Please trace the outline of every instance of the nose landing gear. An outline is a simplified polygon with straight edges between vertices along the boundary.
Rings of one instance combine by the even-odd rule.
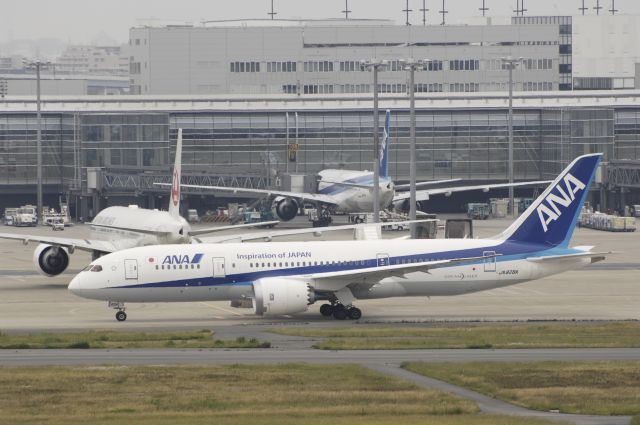
[[[116,302],[110,301],[108,303],[109,308],[112,308],[118,310],[115,315],[116,320],[120,322],[126,321],[127,317],[127,316],[125,312],[125,307],[124,303],[120,302]]]

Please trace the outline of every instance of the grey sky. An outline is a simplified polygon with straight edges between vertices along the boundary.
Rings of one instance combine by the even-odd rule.
[[[14,0],[5,2],[0,13],[0,42],[23,39],[56,38],[72,43],[87,44],[102,33],[115,41],[125,43],[128,39],[128,28],[143,24],[161,25],[179,22],[199,23],[203,20],[252,18],[266,18],[270,7],[270,0],[105,0]],[[340,11],[344,9],[345,0],[274,0],[278,18],[299,18],[342,17]],[[404,8],[406,0],[349,0],[349,8],[353,11],[351,18],[390,18],[401,24],[405,22]],[[525,0],[526,15],[578,15],[582,0]],[[482,0],[446,0],[449,22],[472,16],[479,16]],[[485,0],[491,16],[511,15],[517,0]],[[616,8],[625,14],[640,14],[640,0],[615,0]],[[426,0],[428,11],[428,23],[439,23],[442,17],[436,13],[442,8],[442,0]],[[423,0],[408,0],[412,10],[411,23],[420,25]],[[597,0],[585,0],[585,6],[590,8],[588,14],[595,14],[594,7]],[[612,0],[600,0],[603,14],[610,8]]]

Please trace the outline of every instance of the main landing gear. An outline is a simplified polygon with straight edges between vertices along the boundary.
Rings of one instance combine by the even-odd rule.
[[[115,315],[116,320],[120,322],[126,321],[127,317],[127,316],[125,312],[125,308],[124,303],[120,302],[115,302],[109,301],[108,305],[110,309],[111,308],[118,310]]]
[[[327,317],[332,316],[338,320],[343,320],[347,319],[356,320],[360,319],[362,316],[361,310],[353,306],[345,306],[339,303],[334,304],[323,304],[320,308],[320,312],[323,316]]]

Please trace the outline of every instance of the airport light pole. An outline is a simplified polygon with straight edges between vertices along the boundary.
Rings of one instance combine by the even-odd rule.
[[[509,101],[508,124],[508,174],[509,182],[513,186],[514,180],[514,161],[513,154],[514,156],[513,137],[513,71],[516,67],[516,66],[522,62],[522,58],[502,57],[503,70],[506,67],[509,71]],[[509,196],[508,213],[510,217],[514,217],[514,189],[511,185],[509,188]]]
[[[39,60],[25,65],[31,69],[35,68],[36,74],[36,96],[37,118],[37,141],[36,145],[37,167],[36,173],[37,187],[37,220],[39,224],[42,224],[43,203],[42,172],[42,142],[41,119],[41,70],[43,66],[48,67],[49,63],[44,63]]]
[[[386,67],[387,61],[374,59],[367,61],[361,61],[361,66],[373,72],[373,125],[374,147],[373,171],[374,175],[373,180],[373,208],[374,222],[376,223],[380,222],[380,194],[379,196],[380,188],[379,183],[380,153],[379,130],[379,118],[378,95],[378,72]]]
[[[409,88],[410,110],[410,202],[409,216],[410,220],[416,220],[417,213],[416,186],[416,128],[415,105],[415,73],[416,69],[424,69],[425,64],[430,60],[416,60],[411,58],[401,61],[405,70],[409,71]],[[412,239],[416,238],[416,223],[411,223],[410,227]]]

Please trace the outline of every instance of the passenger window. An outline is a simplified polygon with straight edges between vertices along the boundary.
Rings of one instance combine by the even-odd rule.
[[[155,265],[155,269],[158,270],[159,268],[159,266],[157,265]]]
[[[177,267],[174,263],[173,268],[174,270],[178,268]]]

